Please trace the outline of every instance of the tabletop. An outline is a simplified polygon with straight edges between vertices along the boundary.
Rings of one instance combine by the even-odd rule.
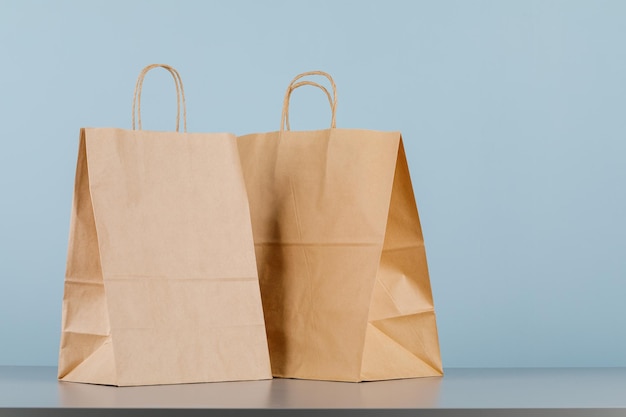
[[[626,368],[446,368],[444,377],[423,378],[356,383],[285,379],[233,382],[131,387],[114,387],[56,381],[56,367],[22,367],[0,366],[0,416],[73,415],[89,416],[102,415],[136,415],[149,409],[151,415],[258,415],[367,415],[402,416],[406,415],[529,416],[563,416],[567,415],[614,416],[626,416]]]

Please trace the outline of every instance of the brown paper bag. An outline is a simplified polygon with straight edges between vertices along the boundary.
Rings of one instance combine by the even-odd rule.
[[[335,128],[336,89],[331,77],[326,73],[315,71],[296,76],[285,95],[280,131],[238,137],[238,143],[251,209],[253,230],[273,375],[283,377],[345,381],[375,380],[442,375],[442,370],[434,310],[423,239],[404,149],[400,133]],[[290,131],[288,121],[289,98],[293,90],[304,85],[322,86],[310,81],[295,82],[307,75],[324,75],[332,83],[334,100],[325,89],[331,103],[332,121],[330,129],[313,131]]]
[[[248,202],[237,151],[236,137],[230,134],[178,133],[181,100],[186,117],[183,86],[177,71],[167,65],[155,64],[145,68],[138,78],[133,109],[133,130],[109,128],[81,128],[71,223],[62,317],[62,331],[58,375],[60,380],[121,386],[263,379],[272,378],[253,245]],[[173,75],[176,85],[179,112],[176,132],[141,131],[141,89],[145,73],[155,67],[163,67]],[[135,101],[138,107],[138,130],[134,130]]]

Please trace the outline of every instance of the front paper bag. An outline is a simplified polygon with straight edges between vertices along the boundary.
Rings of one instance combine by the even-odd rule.
[[[133,130],[106,128],[81,128],[73,203],[62,315],[62,331],[58,375],[60,380],[122,386],[261,379],[272,378],[253,245],[248,202],[237,151],[236,137],[230,134],[179,133],[175,132],[141,131],[141,89],[145,73],[156,66],[168,69],[175,79],[179,106],[185,102],[183,86],[177,71],[167,65],[155,64],[145,68],[139,76],[135,97],[138,108],[138,130],[134,130],[135,103],[133,107]]]
[[[423,239],[404,149],[400,133],[335,128],[336,90],[329,74],[316,71],[299,75],[292,81],[285,96],[280,131],[238,137],[238,143],[251,209],[253,230],[273,375],[285,377],[345,381],[375,380],[442,375],[442,370],[434,310]],[[325,91],[331,103],[332,121],[330,129],[314,131],[290,131],[288,121],[289,98],[293,90],[304,85],[313,85]],[[334,98],[320,85],[311,81],[296,81],[307,75],[325,75],[332,84]]]

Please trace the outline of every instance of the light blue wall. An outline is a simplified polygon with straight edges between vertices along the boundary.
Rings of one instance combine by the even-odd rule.
[[[617,0],[417,1],[365,0],[265,1],[50,1],[0,0],[0,365],[56,365],[66,250],[79,127],[130,127],[132,91],[139,69],[152,62],[166,62],[179,69],[186,86],[190,131],[230,131],[240,134],[278,129],[283,91],[295,73],[320,68],[334,74],[339,89],[338,126],[402,131],[424,230],[438,317],[444,365],[449,367],[498,366],[626,366],[626,40],[626,2]],[[157,131],[173,128],[174,87],[163,71],[148,76],[144,101],[144,127]],[[293,100],[292,125],[296,129],[326,128],[330,117],[324,97],[312,89],[298,92]]]

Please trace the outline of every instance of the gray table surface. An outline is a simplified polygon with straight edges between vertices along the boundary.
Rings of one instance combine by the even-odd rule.
[[[149,409],[190,410],[289,410],[353,409],[364,410],[388,409],[407,410],[544,410],[539,415],[547,415],[546,411],[563,409],[596,410],[589,415],[616,415],[626,415],[626,368],[572,368],[446,369],[443,378],[427,378],[358,383],[351,383],[282,379],[259,381],[131,387],[113,387],[57,381],[55,367],[6,367],[0,367],[0,415],[15,415],[20,410],[122,409],[129,410]],[[483,412],[475,415],[489,415]]]

